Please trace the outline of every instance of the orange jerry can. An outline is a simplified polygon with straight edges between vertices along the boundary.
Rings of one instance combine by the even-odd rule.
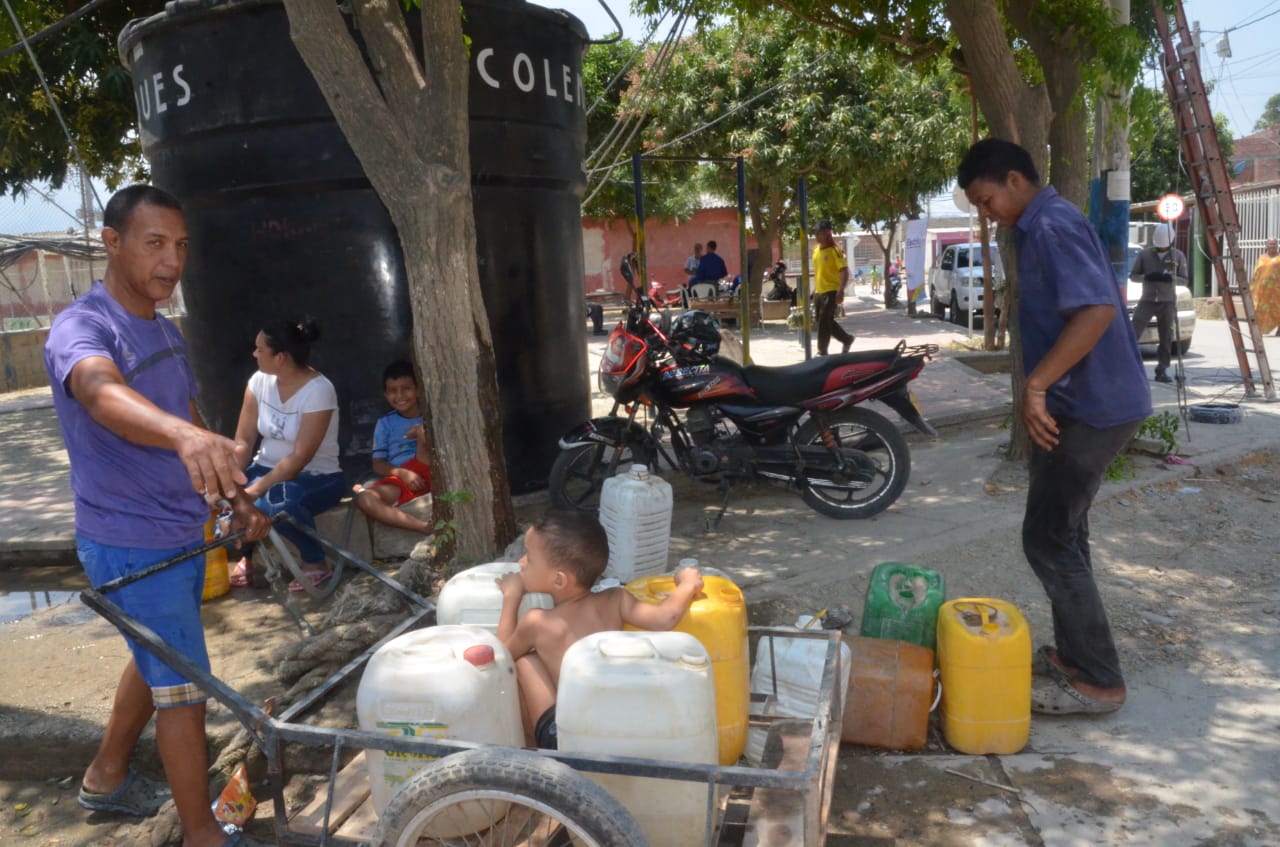
[[[842,740],[860,745],[907,751],[920,749],[927,741],[929,717],[934,697],[934,651],[905,641],[848,635],[845,640],[851,651],[850,673],[842,723]]]

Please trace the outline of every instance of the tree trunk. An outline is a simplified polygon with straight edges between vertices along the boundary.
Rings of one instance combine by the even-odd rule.
[[[1010,0],[1006,6],[1006,15],[1020,35],[1027,40],[1044,74],[1046,91],[1052,112],[1049,130],[1050,162],[1048,170],[1041,173],[1043,183],[1053,185],[1065,199],[1082,209],[1087,206],[1089,169],[1087,141],[1088,122],[1081,92],[1083,77],[1081,69],[1095,52],[1072,32],[1063,33],[1039,14],[1041,0]]]
[[[1016,142],[1028,150],[1039,172],[1046,173],[1050,104],[1043,85],[1031,86],[1024,82],[1007,37],[999,4],[994,0],[945,0],[946,14],[961,45],[964,69],[973,79],[973,89],[992,135]],[[1029,440],[1022,418],[1022,397],[1025,380],[1018,312],[1019,291],[1015,251],[1010,237],[1001,240],[1001,252],[1008,288],[1005,307],[1009,313],[1013,418],[1009,458],[1024,459],[1029,455]]]
[[[366,0],[353,5],[357,24],[374,71],[366,64],[336,5],[285,0],[293,41],[328,102],[339,125],[398,230],[406,268],[413,316],[414,347],[433,428],[433,493],[468,492],[471,505],[435,496],[434,520],[456,520],[456,549],[464,556],[481,557],[503,548],[516,534],[501,438],[501,417],[491,336],[479,285],[468,151],[467,62],[458,6],[424,4],[421,15],[427,65],[418,65],[399,5],[389,0]]]

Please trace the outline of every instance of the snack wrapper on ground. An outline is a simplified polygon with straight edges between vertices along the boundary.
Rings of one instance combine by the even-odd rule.
[[[256,808],[256,801],[251,792],[245,767],[242,763],[235,769],[230,780],[213,805],[213,813],[220,822],[234,824],[241,827],[252,817]]]

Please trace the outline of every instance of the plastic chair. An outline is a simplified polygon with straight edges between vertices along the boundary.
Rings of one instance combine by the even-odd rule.
[[[706,282],[699,282],[691,286],[689,290],[690,297],[694,299],[716,299],[717,293],[717,288],[714,283]]]

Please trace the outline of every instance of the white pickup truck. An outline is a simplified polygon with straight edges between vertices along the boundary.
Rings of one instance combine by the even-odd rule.
[[[942,251],[930,273],[929,286],[930,301],[932,313],[938,317],[943,317],[949,307],[951,321],[960,325],[968,325],[968,311],[975,310],[975,317],[983,315],[983,277],[981,243],[950,244]],[[1004,274],[995,243],[990,245],[994,288],[997,292],[1004,287]]]

